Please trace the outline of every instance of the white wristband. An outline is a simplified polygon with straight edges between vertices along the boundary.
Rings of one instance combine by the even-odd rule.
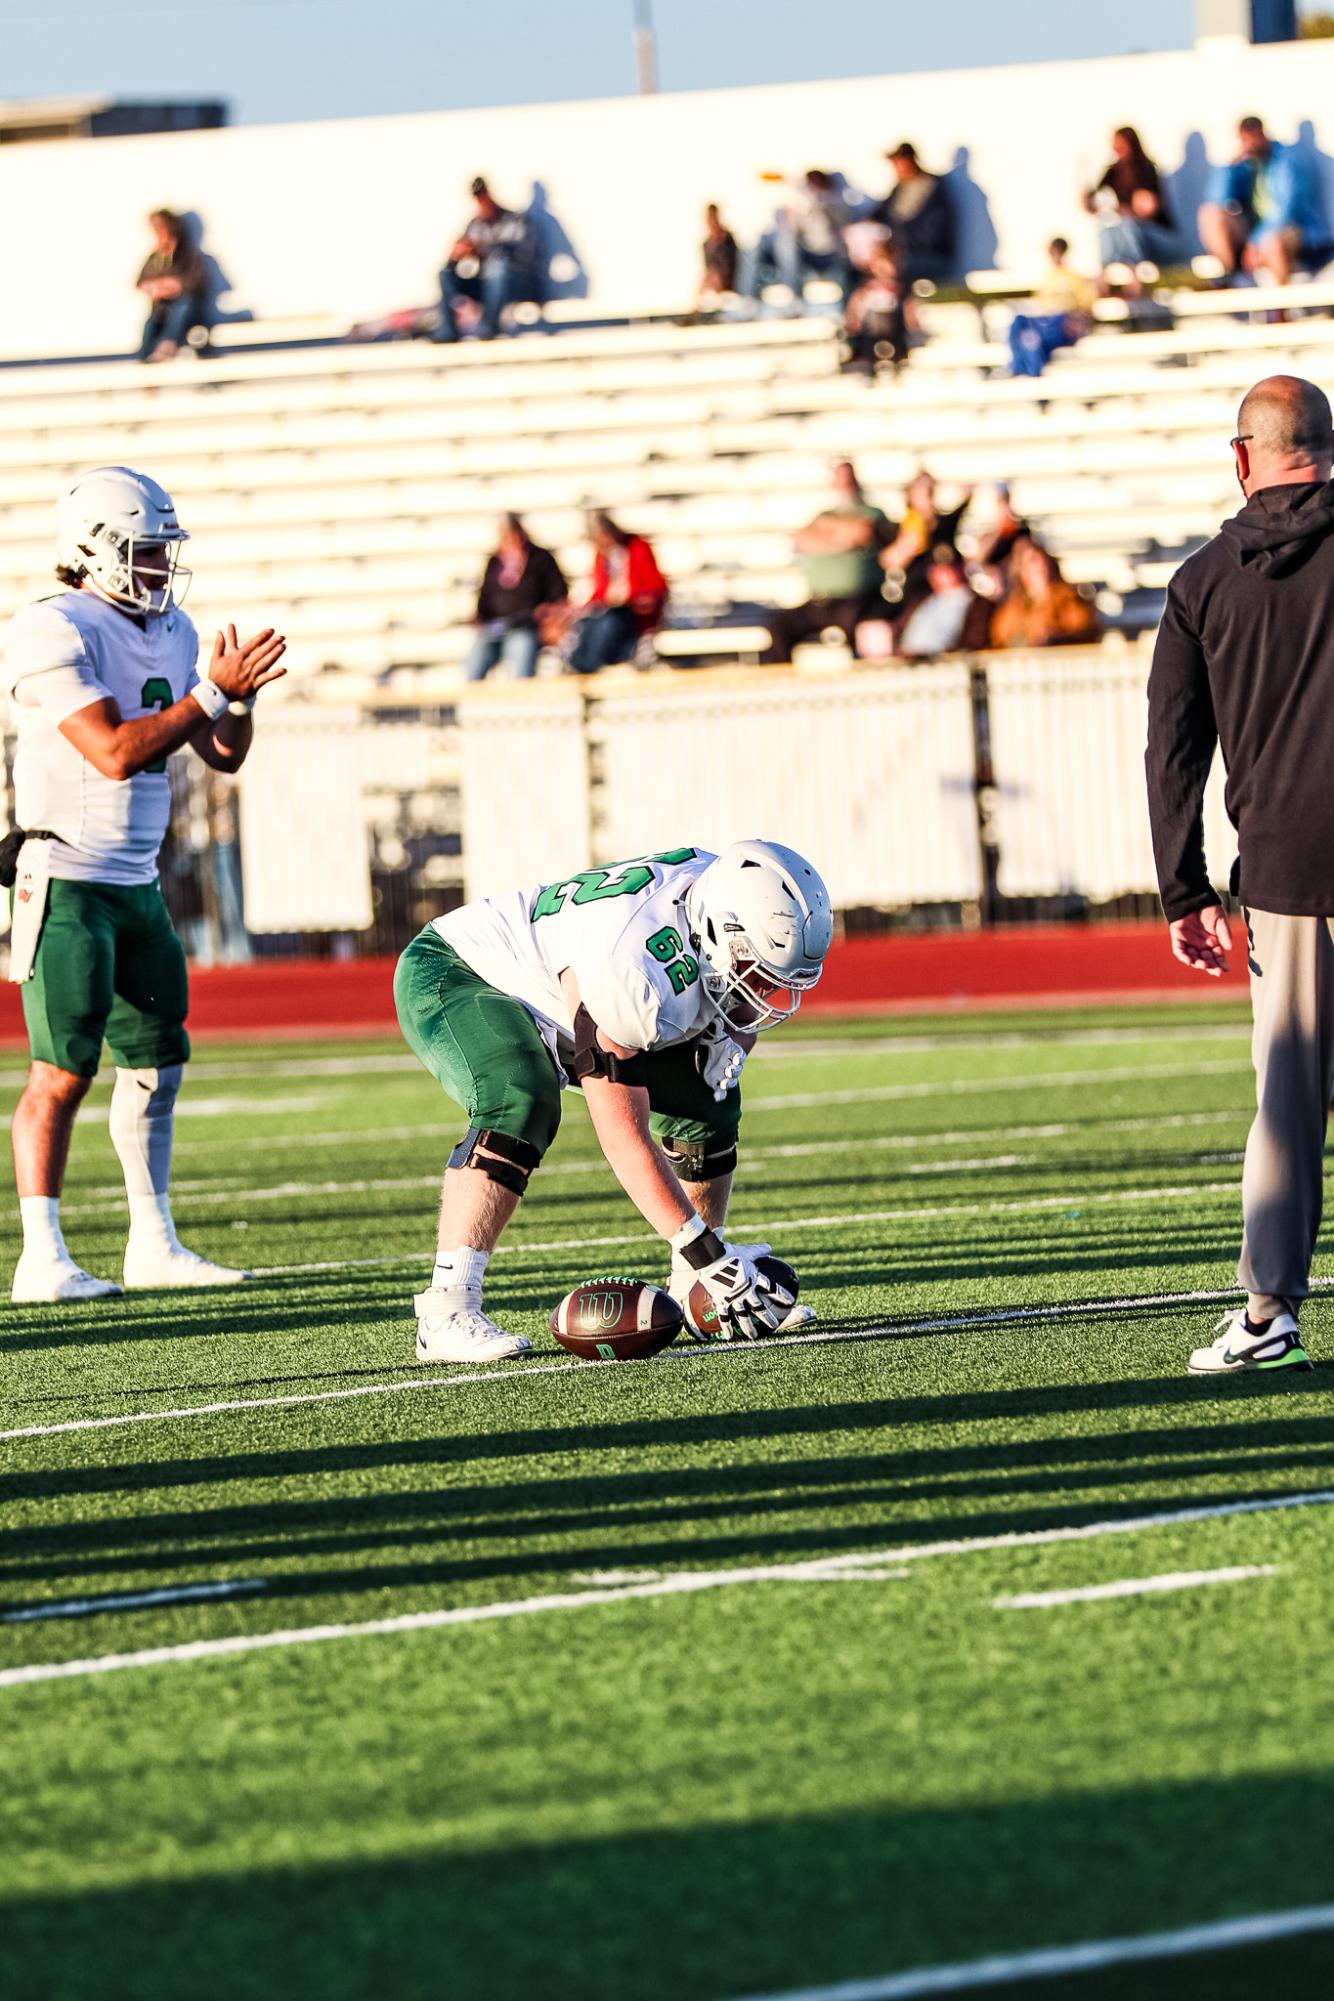
[[[228,702],[228,713],[238,717],[251,714],[254,710],[258,695],[253,695],[247,698],[235,699]]]
[[[201,678],[189,692],[207,716],[212,720],[217,720],[228,708],[230,698],[217,685],[207,678]]]
[[[698,1213],[692,1213],[685,1223],[673,1234],[669,1240],[672,1250],[679,1253],[706,1231],[708,1227]]]

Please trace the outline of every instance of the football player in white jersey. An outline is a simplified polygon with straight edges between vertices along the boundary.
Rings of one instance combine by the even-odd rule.
[[[394,987],[400,1023],[411,1048],[468,1115],[469,1129],[450,1157],[445,1176],[432,1286],[416,1297],[418,1361],[486,1362],[524,1354],[531,1343],[500,1328],[482,1309],[482,1280],[488,1260],[560,1124],[560,1091],[570,1080],[582,1086],[598,1142],[627,1195],[671,1249],[670,1289],[682,1302],[698,1279],[712,1294],[726,1338],[750,1338],[814,1317],[757,1269],[768,1246],[733,1244],[723,1234],[737,1151],[741,1067],[759,1031],[791,1015],[820,977],[833,932],[829,896],[813,866],[785,846],[758,840],[739,842],[718,856],[687,846],[465,905],[425,928],[400,959]]]
[[[215,771],[235,772],[253,738],[251,712],[259,688],[280,675],[285,642],[269,629],[238,645],[234,626],[218,634],[205,677],[197,671],[197,633],[177,601],[189,573],[177,565],[185,532],[167,493],[153,479],[124,467],[100,467],[81,475],[57,503],[56,575],[65,588],[20,610],[4,633],[3,678],[16,726],[16,828],[0,846],[0,881],[14,887],[10,977],[21,982],[32,1065],[11,1126],[23,1235],[11,1296],[20,1303],[86,1300],[120,1292],[120,1285],[88,1274],[72,1258],[60,1229],[59,1202],[74,1119],[108,1042],[116,1067],[109,1128],[124,1173],[131,1219],[122,1275],[126,1286],[220,1285],[247,1277],[184,1249],[176,1236],[168,1196],[174,1105],[188,1053],[186,964],[163,900],[156,862],[171,812],[166,757],[187,744]]]

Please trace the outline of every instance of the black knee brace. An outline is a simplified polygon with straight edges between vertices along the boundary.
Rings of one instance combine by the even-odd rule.
[[[473,1167],[494,1181],[522,1198],[532,1173],[540,1163],[542,1156],[538,1149],[525,1140],[514,1138],[494,1130],[471,1127],[447,1159],[449,1168]],[[487,1149],[485,1154],[479,1154],[478,1147]]]
[[[670,1135],[661,1142],[663,1152],[681,1180],[696,1183],[722,1178],[735,1170],[738,1158],[737,1144],[720,1149],[710,1142],[690,1142]]]

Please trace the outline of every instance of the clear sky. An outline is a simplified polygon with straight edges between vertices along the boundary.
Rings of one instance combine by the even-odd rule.
[[[155,6],[96,5],[84,0],[0,0],[0,95],[9,98],[105,92],[124,98],[224,97],[239,123],[458,108],[623,94],[634,90],[630,0],[370,0],[162,0]],[[678,90],[1185,47],[1192,40],[1193,0],[1117,0],[1105,7],[1077,0],[815,0],[653,0],[662,89]]]

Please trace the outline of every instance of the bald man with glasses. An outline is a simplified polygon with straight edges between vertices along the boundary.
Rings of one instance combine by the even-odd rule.
[[[1231,886],[1245,917],[1251,985],[1257,1109],[1247,1143],[1242,1185],[1244,1229],[1238,1276],[1248,1298],[1188,1360],[1197,1374],[1311,1367],[1298,1327],[1322,1212],[1325,1130],[1334,1076],[1334,487],[1334,424],[1326,395],[1312,382],[1283,374],[1261,380],[1243,399],[1231,448],[1245,506],[1177,572],[1170,587],[1149,681],[1148,793],[1157,871],[1175,957],[1214,978],[1226,970],[1233,930],[1206,871],[1202,808],[1216,745],[1227,763],[1226,803],[1240,846]]]

